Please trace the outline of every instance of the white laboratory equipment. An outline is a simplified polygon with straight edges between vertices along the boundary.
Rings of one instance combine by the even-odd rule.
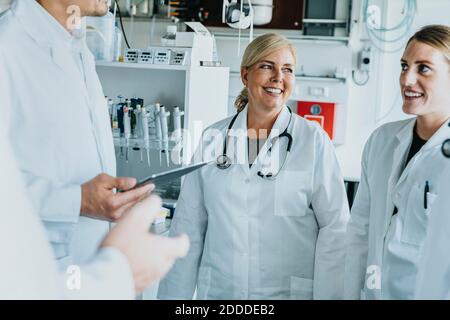
[[[120,154],[120,146],[124,152],[127,146],[124,137],[120,138],[115,135],[118,175],[140,178],[156,173],[167,170],[167,157],[171,168],[190,163],[194,151],[201,137],[202,131],[211,124],[227,117],[229,81],[229,69],[225,67],[207,67],[183,65],[163,65],[132,63],[107,62],[97,62],[97,71],[105,94],[109,97],[138,97],[143,99],[145,107],[141,109],[140,122],[146,121],[142,113],[145,108],[148,125],[148,140],[129,138],[128,163],[126,159],[126,153]],[[141,151],[142,147],[144,152],[150,149],[148,161],[141,161]],[[150,169],[147,163],[151,163]]]

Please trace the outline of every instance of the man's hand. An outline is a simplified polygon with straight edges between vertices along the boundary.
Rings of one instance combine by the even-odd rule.
[[[163,277],[170,269],[176,259],[186,255],[189,247],[189,241],[187,236],[183,235],[176,238],[170,238],[158,236],[150,233],[149,230],[152,222],[158,214],[161,209],[161,199],[156,196],[150,196],[135,206],[120,219],[117,224],[108,234],[101,245],[101,247],[112,247],[122,252],[127,258],[133,273],[136,291],[138,293],[142,292],[147,286]]]
[[[132,188],[136,185],[136,178],[117,178],[104,174],[100,174],[93,179],[85,183],[81,186],[82,192],[82,198],[80,211],[81,215],[103,220],[114,221],[120,218],[122,214],[133,206],[139,201],[148,196],[150,192],[154,189],[154,185],[149,184],[136,189],[121,193],[114,194],[114,189],[124,190],[128,190]]]

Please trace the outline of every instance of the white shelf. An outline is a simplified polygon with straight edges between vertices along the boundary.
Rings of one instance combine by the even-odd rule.
[[[115,62],[103,62],[99,61],[101,62],[96,62],[96,66],[101,67],[127,68],[143,69],[164,70],[182,71],[186,71],[191,67],[189,66],[167,65],[143,64],[141,63],[137,63]]]
[[[306,24],[310,24],[308,23],[315,24],[347,24],[348,21],[347,20],[329,19],[303,19],[303,23]]]
[[[293,36],[291,35],[287,35],[288,40],[294,43],[306,43],[329,44],[334,44],[339,43],[348,44],[350,37],[342,36],[319,36],[297,35]],[[215,39],[236,41],[238,38],[237,34],[233,33],[223,32],[214,32]],[[241,39],[249,39],[249,35],[245,33],[241,34]],[[264,33],[257,33],[255,31],[254,38]]]
[[[296,75],[296,80],[305,81],[311,81],[330,82],[340,82],[344,83],[348,80],[345,78],[330,77],[324,76],[314,76],[300,75]],[[230,76],[233,77],[240,77],[240,73],[238,72],[230,72]]]

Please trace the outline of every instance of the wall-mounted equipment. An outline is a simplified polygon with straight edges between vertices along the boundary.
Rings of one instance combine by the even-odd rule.
[[[352,71],[352,78],[355,84],[361,86],[367,84],[370,78],[370,65],[372,61],[371,53],[371,49],[370,47],[366,47],[358,53],[357,69]]]
[[[253,23],[256,28],[271,29],[290,29],[301,30],[302,26],[303,6],[304,0],[250,0],[251,5],[253,8]],[[241,3],[243,4],[244,17],[247,11],[250,15],[249,8],[249,0],[220,0],[202,0],[200,5],[199,14],[204,24],[208,26],[225,27],[227,24],[226,19],[223,18],[224,6],[231,9],[240,11]],[[228,17],[233,17],[233,12],[229,11]],[[236,11],[234,14],[235,19],[240,13]]]
[[[332,141],[335,136],[335,131],[334,133],[335,125],[334,126],[335,118],[335,114],[336,104],[334,103],[315,102],[305,101],[299,101],[298,106],[297,113],[301,116],[308,120],[317,122],[327,133]]]
[[[358,69],[362,71],[369,71],[370,67],[371,59],[371,49],[369,48],[365,48],[359,53],[358,60]]]
[[[233,28],[240,29],[246,29],[250,27],[253,21],[253,8],[251,3],[244,3],[244,0],[223,0],[222,22]]]
[[[225,23],[234,28],[246,29],[251,26],[252,21],[255,26],[257,26],[269,24],[272,20],[273,12],[273,0],[223,0],[222,22]]]

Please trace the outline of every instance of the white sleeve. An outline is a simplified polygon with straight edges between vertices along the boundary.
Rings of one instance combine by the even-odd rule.
[[[314,185],[312,200],[312,205],[319,228],[319,232],[316,244],[314,275],[313,299],[343,299],[343,278],[345,254],[345,237],[346,227],[349,217],[349,209],[343,177],[334,150],[332,143],[327,136],[323,136],[323,141],[317,143],[320,147],[315,160]]]
[[[187,256],[176,261],[175,265],[165,278],[161,282],[159,286],[158,299],[192,299],[195,291],[197,282],[199,267],[203,251],[205,235],[208,221],[207,212],[204,206],[203,195],[203,188],[201,180],[200,170],[199,170],[188,175],[184,181],[170,230],[170,236],[176,236],[182,233],[186,233],[190,240],[190,248]]]
[[[370,139],[364,149],[362,160],[362,164],[361,178],[351,212],[351,217],[347,228],[346,243],[346,250],[344,298],[353,300],[360,299],[361,295],[361,291],[364,287],[368,252],[368,234],[369,224],[370,202],[370,191],[367,176],[367,169],[369,157],[369,151]]]
[[[63,299],[78,300],[102,299],[103,300],[130,300],[135,298],[134,281],[131,269],[126,258],[120,251],[113,248],[102,248],[89,263],[79,266],[69,266],[66,272],[59,275],[60,279],[61,289]]]

